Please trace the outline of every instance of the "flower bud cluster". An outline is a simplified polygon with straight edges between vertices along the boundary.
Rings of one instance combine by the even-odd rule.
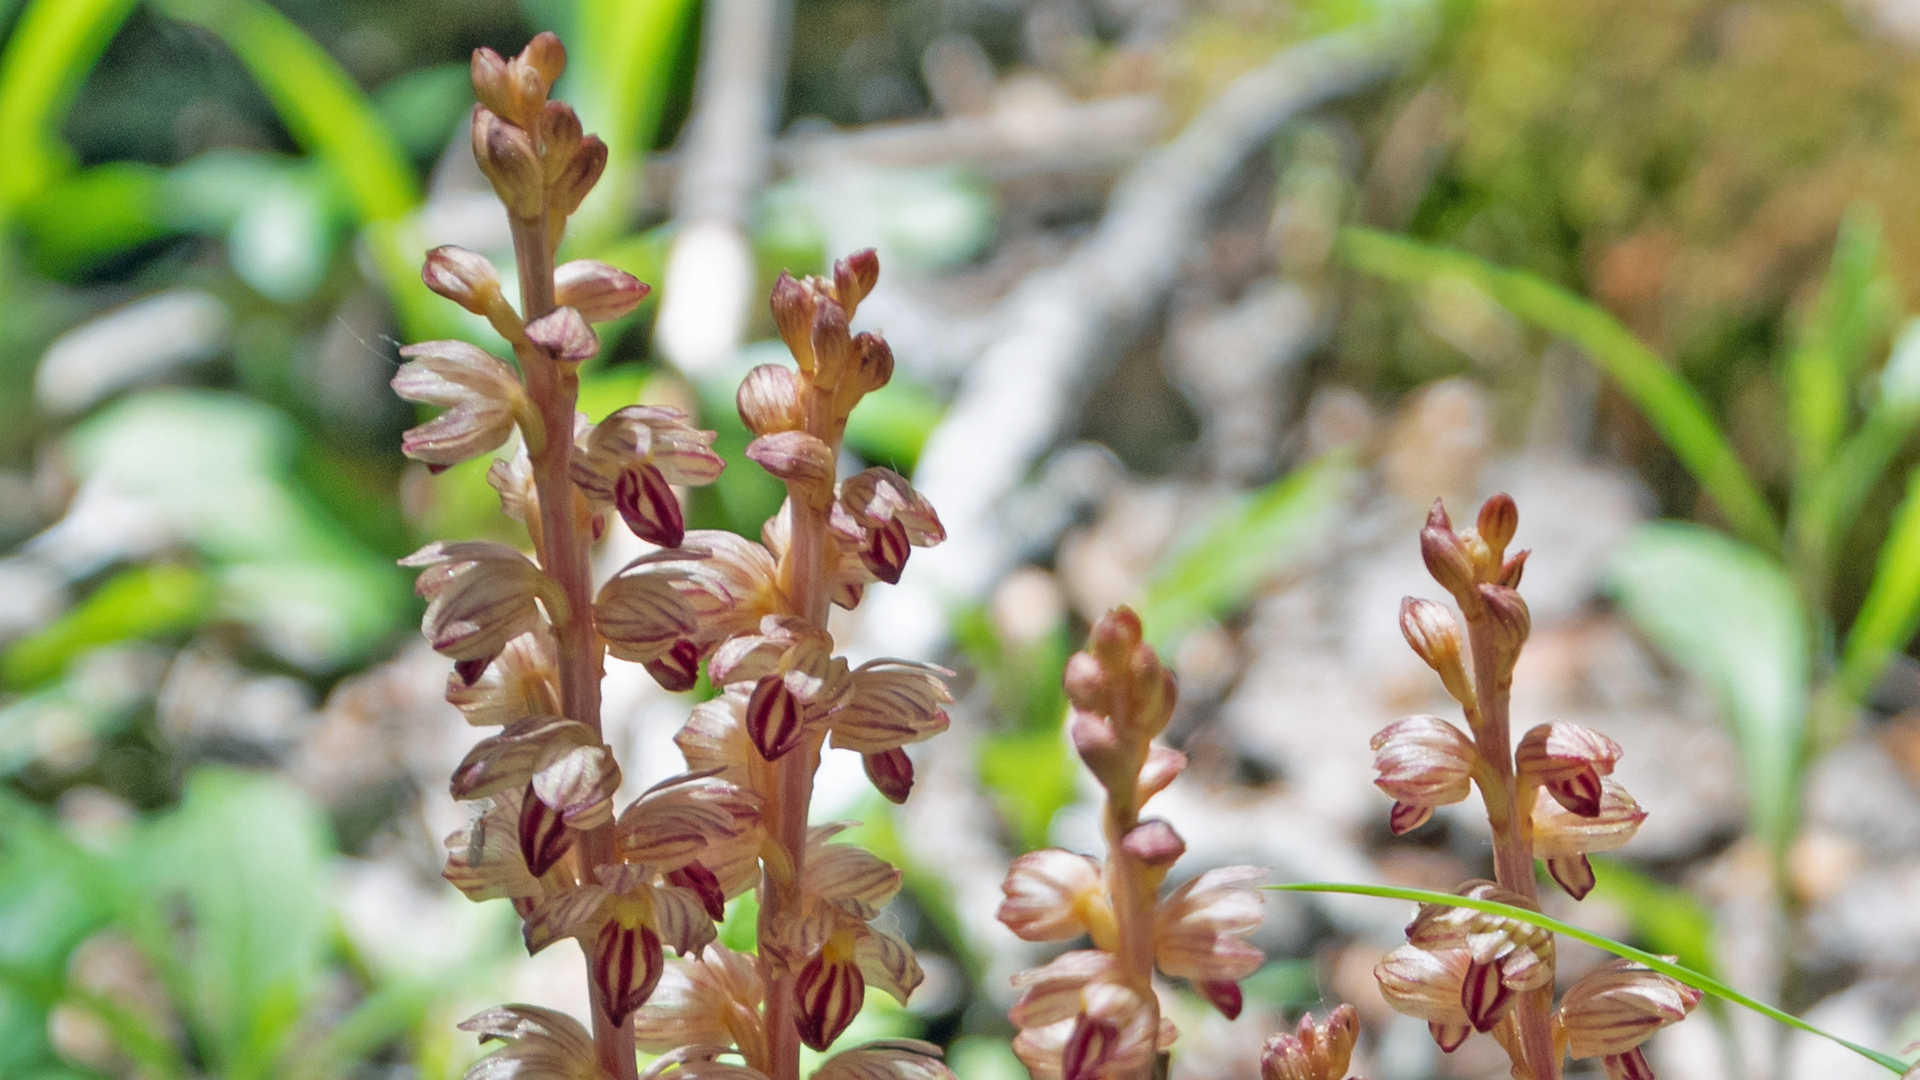
[[[452,795],[479,804],[477,820],[448,841],[447,879],[475,900],[510,899],[530,953],[571,938],[584,950],[594,1009],[592,1030],[564,1015],[523,1005],[490,1010],[464,1026],[507,1044],[472,1068],[469,1078],[638,1080],[635,1045],[660,1055],[647,1074],[796,1080],[800,1042],[824,1051],[854,1018],[870,985],[905,1000],[923,976],[908,944],[872,924],[900,887],[900,872],[862,849],[832,840],[845,827],[807,825],[812,772],[827,745],[862,753],[877,789],[897,803],[911,790],[914,768],[902,747],[946,729],[944,670],[887,659],[849,668],[825,627],[828,602],[853,607],[871,582],[898,580],[911,548],[943,539],[937,515],[902,476],[877,468],[837,484],[835,466],[848,411],[891,375],[891,354],[875,335],[849,335],[846,322],[878,277],[870,251],[837,263],[832,280],[782,278],[773,306],[800,370],[761,369],[741,392],[744,415],[756,387],[785,396],[779,423],[757,421],[750,456],[789,484],[789,503],[755,542],[727,533],[687,529],[675,487],[712,483],[725,465],[687,415],[670,407],[629,405],[594,423],[576,414],[577,364],[600,349],[592,324],[626,316],[648,287],[603,262],[553,263],[564,223],[605,167],[606,149],[550,91],[566,60],[557,38],[543,33],[510,61],[482,48],[473,57],[475,156],[510,214],[522,280],[517,312],[490,261],[456,247],[430,252],[422,276],[433,291],[488,319],[513,346],[519,369],[461,341],[409,346],[393,387],[404,398],[446,410],[403,436],[403,451],[437,470],[503,447],[518,433],[520,452],[488,472],[506,513],[527,526],[533,554],[493,541],[429,544],[402,564],[418,568],[426,637],[456,664],[446,696],[475,726],[492,728],[453,773]],[[617,806],[623,769],[600,732],[599,684],[606,654],[645,666],[665,688],[686,691],[705,669],[720,695],[696,708],[678,740],[690,769]],[[951,1080],[933,1046],[892,1040],[840,1053],[819,1071],[832,1080]],[[588,553],[614,516],[655,547],[594,588]],[[757,956],[733,953],[715,941],[728,901],[757,888],[763,912]]]
[[[1533,868],[1536,858],[1575,901],[1584,898],[1596,884],[1588,853],[1617,849],[1632,837],[1646,815],[1611,775],[1622,751],[1611,739],[1576,724],[1555,721],[1533,727],[1513,746],[1508,709],[1514,666],[1532,629],[1528,609],[1518,591],[1528,552],[1506,553],[1519,525],[1513,500],[1498,494],[1483,504],[1475,526],[1458,532],[1437,500],[1419,537],[1429,574],[1452,596],[1466,626],[1444,604],[1407,597],[1399,619],[1405,638],[1463,709],[1468,731],[1434,716],[1415,716],[1396,722],[1374,737],[1376,785],[1395,800],[1388,822],[1396,835],[1425,824],[1436,807],[1462,801],[1478,786],[1494,836],[1496,882],[1467,882],[1461,894],[1539,911]],[[1408,943],[1387,956],[1375,971],[1383,993],[1396,1010],[1426,1020],[1437,1044],[1451,1052],[1474,1031],[1494,1034],[1513,1060],[1515,1076],[1557,1080],[1563,1053],[1604,1057],[1611,1076],[1652,1077],[1636,1046],[1659,1027],[1683,1019],[1699,996],[1655,972],[1614,970],[1587,991],[1590,975],[1553,1010],[1553,936],[1526,923],[1462,908],[1427,906],[1407,929]],[[1588,1034],[1604,1026],[1606,1038]],[[1613,996],[1634,1004],[1616,1007]]]
[[[1021,993],[1009,1016],[1021,1030],[1013,1048],[1035,1077],[1069,1080],[1145,1075],[1157,1053],[1170,1047],[1178,1032],[1160,1013],[1153,983],[1154,972],[1181,979],[1230,1019],[1243,1008],[1239,981],[1259,967],[1263,954],[1244,939],[1259,925],[1262,899],[1254,884],[1268,872],[1254,867],[1228,867],[1207,872],[1160,898],[1161,886],[1186,845],[1166,821],[1139,818],[1140,809],[1185,769],[1186,756],[1151,741],[1167,727],[1177,697],[1174,679],[1143,640],[1140,622],[1131,610],[1120,607],[1094,626],[1088,648],[1070,659],[1064,680],[1074,711],[1070,725],[1075,748],[1108,793],[1104,821],[1109,848],[1106,864],[1056,848],[1034,852],[1015,860],[1005,881],[998,919],[1026,941],[1055,941],[1087,936],[1093,948],[1071,951],[1014,979]]]
[[[1265,1042],[1260,1063],[1261,1080],[1341,1080],[1345,1077],[1358,1032],[1358,1016],[1352,1005],[1342,1004],[1334,1009],[1324,1022],[1316,1024],[1309,1013],[1301,1016],[1296,1032],[1274,1035]]]

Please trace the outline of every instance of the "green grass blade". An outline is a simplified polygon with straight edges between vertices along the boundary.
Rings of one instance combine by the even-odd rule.
[[[646,156],[658,131],[684,37],[692,28],[698,0],[579,0],[571,66],[577,74],[569,80],[588,130],[598,134],[609,146],[609,163],[601,181],[573,223],[575,232],[590,246],[608,241],[629,219]]]
[[[1782,546],[1780,527],[1772,510],[1694,390],[1626,328],[1600,307],[1529,273],[1498,267],[1468,255],[1375,230],[1343,228],[1338,248],[1348,264],[1365,272],[1407,283],[1424,283],[1447,276],[1461,277],[1479,287],[1521,319],[1574,342],[1627,393],[1669,447],[1713,499],[1737,535],[1765,551],[1778,552]]]
[[[309,35],[262,0],[163,0],[161,7],[169,16],[203,27],[221,39],[232,50],[266,94],[294,139],[308,152],[328,163],[337,173],[361,222],[397,220],[419,203],[418,185],[409,161],[357,85]]]
[[[76,160],[61,135],[61,126],[78,90],[134,6],[134,0],[35,0],[21,16],[0,57],[0,144],[8,148],[0,157],[0,209],[9,214],[73,168]],[[13,4],[0,3],[1,13]]]
[[[1825,468],[1844,434],[1848,422],[1850,386],[1874,342],[1889,324],[1895,310],[1894,287],[1879,271],[1881,260],[1881,228],[1873,208],[1858,204],[1843,219],[1821,290],[1799,333],[1786,365],[1787,402],[1799,475],[1804,482]]]
[[[1783,1024],[1839,1044],[1898,1075],[1905,1073],[1908,1064],[1895,1057],[1860,1045],[1823,1030],[1799,1018],[1747,996],[1706,975],[1653,954],[1573,926],[1530,910],[1492,901],[1426,890],[1388,886],[1322,883],[1301,883],[1268,886],[1283,891],[1358,895],[1464,908],[1506,917],[1577,940],[1644,965],[1714,997],[1751,1010]]]
[[[1908,490],[1895,512],[1892,524],[1880,551],[1876,571],[1859,614],[1846,637],[1840,672],[1841,687],[1856,701],[1868,693],[1890,657],[1913,639],[1920,626],[1920,466],[1909,474]]]

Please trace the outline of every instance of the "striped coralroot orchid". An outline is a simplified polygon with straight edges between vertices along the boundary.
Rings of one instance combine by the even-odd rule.
[[[600,349],[592,324],[625,317],[649,290],[629,274],[589,259],[554,265],[565,224],[605,168],[606,149],[549,90],[566,63],[559,40],[543,33],[511,60],[481,48],[473,58],[475,156],[509,215],[520,294],[516,309],[486,257],[451,246],[428,254],[422,277],[430,289],[487,320],[511,344],[517,367],[460,341],[411,345],[393,386],[403,398],[445,410],[403,437],[402,451],[437,471],[520,439],[519,452],[487,473],[507,515],[527,526],[531,553],[492,541],[429,544],[402,564],[418,568],[426,637],[455,664],[445,695],[475,727],[492,727],[454,771],[452,794],[480,805],[472,827],[450,838],[445,877],[474,900],[511,899],[530,953],[571,937],[585,952],[592,1024],[527,1004],[491,1009],[462,1026],[504,1045],[472,1067],[468,1080],[638,1080],[637,1047],[658,1055],[644,1075],[734,1080],[799,1080],[800,1044],[827,1050],[875,986],[904,1002],[922,977],[909,945],[872,924],[900,888],[900,872],[861,848],[832,841],[845,825],[808,826],[812,779],[827,744],[861,753],[878,790],[896,803],[912,788],[912,764],[902,747],[945,730],[950,697],[941,668],[891,659],[849,667],[825,627],[830,604],[853,608],[874,581],[897,581],[912,549],[944,538],[937,515],[900,475],[878,468],[836,483],[841,438],[851,409],[891,377],[892,354],[875,334],[850,335],[846,324],[879,275],[871,251],[837,262],[831,279],[781,277],[772,310],[799,368],[760,367],[741,389],[738,407],[756,437],[747,454],[786,483],[789,501],[756,541],[686,526],[675,487],[712,483],[724,467],[707,433],[671,407],[629,405],[596,422],[576,414],[580,364]],[[600,686],[607,656],[643,665],[666,689],[689,690],[705,667],[720,696],[697,707],[678,739],[689,769],[616,807],[623,771],[601,730]],[[840,1052],[813,1074],[826,1080],[952,1080],[933,1045],[895,1039]],[[620,526],[656,547],[595,586],[589,560],[593,542]],[[728,900],[758,890],[757,952],[736,953],[715,942]]]
[[[1408,597],[1401,606],[1401,627],[1409,643],[1463,708],[1467,733],[1438,717],[1418,716],[1398,721],[1375,736],[1377,786],[1395,800],[1389,821],[1396,835],[1425,824],[1437,806],[1460,802],[1478,785],[1491,827],[1496,880],[1465,882],[1459,894],[1539,911],[1534,860],[1576,901],[1585,897],[1596,883],[1587,854],[1622,847],[1646,816],[1611,774],[1623,751],[1611,739],[1573,723],[1554,722],[1533,727],[1514,746],[1508,710],[1514,666],[1532,627],[1519,587],[1528,552],[1505,553],[1518,527],[1518,511],[1510,497],[1495,495],[1482,506],[1475,526],[1457,533],[1437,500],[1419,537],[1428,572],[1451,594],[1467,626],[1464,641],[1454,612],[1440,603]],[[1386,956],[1375,972],[1383,994],[1395,1010],[1427,1021],[1434,1040],[1449,1053],[1474,1032],[1493,1034],[1508,1055],[1517,1080],[1560,1080],[1562,1056],[1601,1057],[1612,1080],[1652,1080],[1640,1044],[1660,1027],[1684,1019],[1700,995],[1672,978],[1635,965],[1605,964],[1574,985],[1554,1008],[1554,935],[1522,921],[1463,908],[1427,904],[1407,929],[1408,943]]]
[[[1333,1010],[1324,1022],[1316,1024],[1311,1015],[1302,1015],[1296,1032],[1273,1035],[1264,1044],[1260,1065],[1261,1080],[1341,1080],[1345,1077],[1358,1032],[1358,1015],[1351,1005],[1342,1004]]]
[[[1103,820],[1108,849],[1107,863],[1053,848],[1017,858],[1005,879],[998,919],[1026,941],[1054,941],[1089,936],[1092,948],[1070,951],[1013,980],[1021,992],[1009,1015],[1020,1031],[1013,1048],[1037,1080],[1149,1077],[1178,1032],[1160,1013],[1153,973],[1180,978],[1230,1019],[1240,1014],[1242,1003],[1239,981],[1259,967],[1263,954],[1244,939],[1259,925],[1262,897],[1254,885],[1268,871],[1250,867],[1217,868],[1189,881],[1162,899],[1159,892],[1185,844],[1165,821],[1139,818],[1142,807],[1185,769],[1186,756],[1152,741],[1165,729],[1176,701],[1175,680],[1145,643],[1138,617],[1124,606],[1103,617],[1093,629],[1088,650],[1072,657],[1064,679],[1073,710],[1070,729],[1075,748],[1108,794]]]

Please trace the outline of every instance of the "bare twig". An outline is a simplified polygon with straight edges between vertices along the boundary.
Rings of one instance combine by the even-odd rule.
[[[916,564],[916,573],[871,605],[862,630],[869,650],[923,656],[944,640],[946,608],[953,600],[978,596],[997,578],[1014,552],[992,520],[1000,504],[1058,437],[1118,347],[1141,331],[1176,280],[1184,254],[1202,231],[1207,210],[1240,168],[1287,120],[1311,108],[1372,84],[1395,69],[1409,51],[1409,40],[1376,32],[1342,32],[1289,49],[1233,83],[1171,142],[1146,156],[1119,181],[1101,224],[1067,262],[1031,276],[1005,301],[1003,329],[975,363],[946,419],[927,444],[916,471],[916,484],[939,505],[949,528],[949,542]]]

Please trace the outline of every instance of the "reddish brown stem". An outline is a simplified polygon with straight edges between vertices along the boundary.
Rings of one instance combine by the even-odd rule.
[[[554,613],[562,714],[599,732],[603,653],[593,622],[591,573],[588,549],[578,527],[575,492],[570,475],[578,381],[572,366],[556,362],[532,347],[517,348],[530,397],[539,411],[544,431],[543,444],[529,449],[539,506],[539,555],[541,566],[567,599],[566,611]],[[554,262],[545,216],[537,220],[510,218],[520,287],[523,319],[529,323],[555,309]],[[594,1037],[600,1066],[615,1080],[637,1080],[633,1029],[608,1017],[597,986],[592,989]],[[585,833],[580,840],[581,865],[590,876],[592,867],[613,862],[614,835],[611,822]]]
[[[1481,784],[1493,838],[1496,883],[1538,908],[1529,807],[1522,807],[1515,778],[1509,714],[1512,673],[1511,659],[1501,657],[1494,630],[1484,612],[1469,612],[1467,621],[1478,705],[1478,722],[1473,725],[1477,749],[1493,774],[1494,784]],[[1560,1080],[1560,1063],[1550,1030],[1551,985],[1542,992],[1522,993],[1515,1003],[1514,1017],[1526,1063],[1535,1080]]]

